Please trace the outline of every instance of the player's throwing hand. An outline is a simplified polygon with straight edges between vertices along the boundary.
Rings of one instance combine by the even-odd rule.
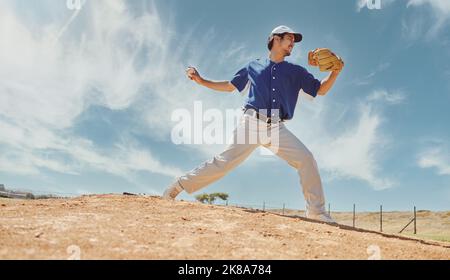
[[[186,70],[187,77],[192,80],[199,84],[201,83],[202,78],[199,74],[197,70],[193,67],[188,67]]]

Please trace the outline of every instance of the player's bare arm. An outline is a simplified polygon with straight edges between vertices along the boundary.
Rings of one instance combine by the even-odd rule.
[[[229,81],[212,81],[202,78],[198,72],[194,67],[189,67],[186,71],[187,76],[198,84],[217,91],[226,92],[232,92],[236,89],[234,85]]]
[[[344,66],[344,62],[341,57],[340,57],[327,48],[318,48],[308,53],[308,64],[311,66],[315,66],[319,67],[319,71],[326,72],[330,71],[330,74],[326,78],[322,80],[317,95],[325,96],[334,84],[339,74]]]
[[[321,81],[321,85],[317,93],[317,94],[321,96],[325,96],[327,94],[334,84],[341,70],[331,71],[330,73],[326,78]]]

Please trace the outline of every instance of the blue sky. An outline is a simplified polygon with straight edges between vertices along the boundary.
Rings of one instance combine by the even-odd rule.
[[[207,79],[227,80],[248,61],[267,56],[266,38],[275,26],[284,24],[303,33],[305,39],[296,46],[288,60],[305,66],[307,50],[328,46],[344,58],[346,65],[335,86],[327,96],[310,100],[304,96],[300,97],[295,116],[288,126],[314,154],[319,166],[327,199],[335,210],[351,210],[354,202],[360,210],[376,210],[381,203],[386,210],[406,210],[415,205],[420,209],[448,210],[450,203],[450,65],[450,2],[443,0],[381,0],[381,9],[369,9],[362,0],[330,1],[138,1],[103,0],[84,1],[81,10],[68,9],[65,1],[4,0],[0,5],[0,182],[17,189],[70,194],[132,192],[160,195],[173,179],[220,152],[225,145],[174,145],[169,137],[175,124],[170,117],[175,109],[193,110],[195,101],[202,100],[204,110],[216,108],[222,111],[241,107],[245,95],[219,93],[197,86],[184,76],[185,66],[194,65]],[[255,152],[248,160],[224,178],[202,191],[229,193],[232,203],[280,206],[284,203],[290,208],[305,208],[297,173],[280,159]],[[322,79],[326,75],[306,66],[317,78]],[[182,194],[181,199],[192,200],[193,196]]]

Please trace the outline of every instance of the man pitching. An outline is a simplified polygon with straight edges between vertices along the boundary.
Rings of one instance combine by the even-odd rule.
[[[164,199],[173,200],[183,190],[190,194],[195,192],[220,179],[246,159],[253,151],[261,145],[268,148],[298,171],[303,192],[306,202],[306,217],[329,223],[335,223],[325,210],[325,200],[321,180],[316,162],[312,154],[302,142],[285,127],[285,121],[292,119],[300,90],[314,97],[318,95],[324,96],[332,87],[344,64],[342,60],[328,49],[317,49],[309,53],[308,59],[311,66],[319,66],[321,71],[331,71],[327,78],[319,81],[303,67],[283,60],[292,53],[294,44],[302,40],[302,35],[285,26],[278,26],[271,33],[268,40],[269,58],[251,61],[235,74],[231,81],[216,82],[203,79],[194,67],[188,68],[187,76],[198,84],[217,91],[231,92],[237,89],[241,92],[249,85],[249,94],[243,109],[243,113],[239,123],[234,131],[233,140],[221,154],[206,162],[177,179],[163,194]],[[260,129],[266,129],[270,138],[276,136],[276,146],[274,138],[263,142],[258,136],[256,141],[239,141],[241,135],[252,136]]]

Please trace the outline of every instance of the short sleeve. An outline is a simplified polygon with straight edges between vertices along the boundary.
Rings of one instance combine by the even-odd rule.
[[[300,74],[301,88],[299,88],[309,95],[313,97],[316,97],[319,89],[321,85],[321,82],[317,79],[303,67],[300,67],[300,71],[299,76]]]
[[[238,71],[234,76],[231,81],[231,82],[236,88],[240,92],[242,92],[245,88],[249,80],[248,75],[248,65]]]

